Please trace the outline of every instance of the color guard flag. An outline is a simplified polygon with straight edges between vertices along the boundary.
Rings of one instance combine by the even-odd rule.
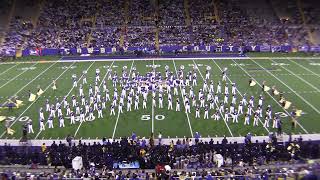
[[[9,128],[7,128],[7,134],[12,135],[16,132],[12,129],[10,128]]]
[[[53,83],[52,88],[54,90],[58,89],[57,88],[56,83],[55,81],[51,82]]]
[[[288,109],[291,105],[292,103],[289,101],[285,101],[284,108],[284,109]]]
[[[16,100],[16,104],[18,105],[22,105],[23,101],[19,100]]]
[[[6,116],[0,116],[0,122],[4,121],[6,118]]]
[[[40,88],[37,93],[38,97],[39,96],[41,95],[45,92]]]
[[[36,99],[36,95],[32,93],[31,92],[29,99],[30,102],[34,101]]]
[[[23,101],[19,100],[16,100],[16,107],[18,108],[23,105]]]
[[[266,92],[270,90],[270,87],[266,86],[265,85],[263,90]]]
[[[299,117],[301,116],[302,112],[302,110],[296,110],[296,116]]]
[[[249,85],[252,87],[256,85],[256,82],[252,80],[251,81]]]

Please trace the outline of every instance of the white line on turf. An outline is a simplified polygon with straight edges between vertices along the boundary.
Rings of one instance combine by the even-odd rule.
[[[251,61],[252,61],[263,69],[270,74],[275,78],[289,89],[294,93],[307,104],[319,114],[320,114],[320,111],[316,108],[309,102],[294,90],[290,87],[287,84],[277,77],[270,72],[254,60],[251,59]]]
[[[316,76],[320,77],[320,74],[305,73],[301,74],[300,75],[299,73],[295,75],[302,76]],[[247,75],[239,74],[231,74],[228,76],[231,76],[235,78],[238,78],[247,77]],[[271,76],[268,74],[252,74],[252,76],[259,77],[264,77]],[[22,79],[20,79],[18,78],[14,80],[17,81],[30,81],[33,79],[29,78],[20,78]],[[277,76],[292,76],[292,74],[288,73],[284,74],[274,74]],[[55,78],[37,78],[40,79],[45,80],[45,79],[49,80],[53,80]],[[60,78],[63,79],[69,80],[73,78],[69,77],[64,77],[66,78]],[[0,81],[6,81],[10,80],[10,78],[8,79],[4,78],[6,79],[0,79]],[[96,77],[92,77],[88,76],[87,79],[92,79]],[[215,75],[217,74],[211,76],[219,77],[222,75]],[[248,72],[253,72],[251,71],[250,71]]]
[[[34,101],[20,114],[16,119],[16,120],[11,123],[9,127],[10,128],[16,123],[18,119],[19,119],[23,116],[26,111],[27,113],[27,110],[41,97],[39,96],[34,100],[36,101]],[[50,88],[53,83],[49,84],[44,90],[43,89],[44,93]],[[63,71],[56,79],[56,80],[60,78],[68,69],[67,69]],[[6,130],[1,134],[0,138],[1,138],[6,134]],[[74,63],[69,66],[70,68]]]
[[[154,107],[152,103],[152,114],[151,112],[152,116],[151,114],[152,124],[152,128],[151,132],[154,133]],[[154,58],[153,61],[153,68],[155,68]]]
[[[220,114],[223,119],[224,122],[231,136],[234,137],[234,136],[227,122],[226,121],[225,117],[224,117],[220,111],[219,112]],[[196,68],[198,71],[203,80],[204,83],[205,81],[205,79],[202,74],[194,60],[193,61],[194,65],[196,65]],[[218,104],[216,103],[215,104],[218,108]]]
[[[116,122],[113,130],[112,139],[114,139],[117,127],[118,121],[119,121],[120,113],[119,109],[118,107],[118,112]],[[129,75],[129,79],[131,79],[131,74],[134,62],[134,60],[133,60],[131,65]]]
[[[222,73],[222,70],[215,60],[212,60],[215,64],[220,70]],[[243,97],[242,93],[237,89],[239,88],[236,88],[237,91],[240,96]],[[268,133],[270,132],[269,129],[264,126],[263,126]],[[230,83],[233,83],[229,77],[227,75],[227,79],[228,79]],[[262,126],[264,124],[260,118],[259,116],[258,118],[260,122],[261,124],[262,122]],[[252,112],[254,113],[253,109]]]
[[[287,68],[285,68],[282,66],[280,66],[281,68],[287,71],[292,75],[293,75],[299,79],[304,82],[317,91],[320,92],[320,90],[316,87],[304,79],[297,75],[293,72]],[[271,61],[275,63],[275,61],[274,61],[270,58],[269,58]]]
[[[242,71],[244,72],[251,78],[262,88],[262,85],[251,75],[246,71],[243,67],[239,66]],[[286,115],[290,115],[290,113],[285,109],[283,107],[268,91],[267,93],[282,109],[288,114]],[[308,132],[297,120],[297,124],[302,128],[304,132],[308,134]],[[233,62],[237,64],[238,63],[234,60],[232,60]]]
[[[154,59],[159,60],[192,60],[195,58],[181,58],[177,57],[175,58],[145,58],[125,59],[96,59],[78,60],[80,59],[72,60],[63,60],[61,57],[60,62],[61,63],[65,63],[65,62],[69,63],[76,62],[84,62],[82,63],[95,61],[102,62],[110,62],[114,60],[119,61],[129,61],[131,62],[132,60],[139,61],[145,61]],[[266,59],[270,57],[252,57],[254,58],[246,57],[205,57],[203,58],[197,58],[197,60],[219,59],[228,59],[230,60],[235,59],[239,60],[240,59]],[[311,59],[314,60],[319,60],[320,58],[320,57],[290,57],[290,59],[299,59],[306,60],[310,61]],[[18,62],[6,62],[0,63],[0,65],[3,64],[14,64],[19,63],[23,64],[30,63],[34,63],[34,61],[20,61]],[[50,61],[42,61],[42,63],[53,63],[57,61],[48,60]],[[288,57],[273,57],[273,59],[285,59]]]
[[[114,61],[113,61],[107,70],[107,73],[106,71],[105,75],[101,81],[101,83],[99,85],[99,90],[100,88],[103,83],[103,82],[107,76],[109,72],[109,71],[112,67],[114,63]],[[77,129],[74,134],[74,136],[75,138],[77,134],[80,129],[81,125],[82,125],[83,121],[81,122],[80,123]]]
[[[8,71],[20,64],[21,63],[18,63],[13,66],[7,69],[1,73],[0,74],[0,75],[4,74]]]
[[[24,70],[20,73],[14,77],[10,80],[6,82],[6,83],[1,86],[0,85],[0,90],[2,88],[14,80],[21,75],[28,71],[28,69],[27,69],[25,70]],[[39,62],[35,63],[31,66],[29,67],[32,67],[38,64],[40,62],[38,61]]]
[[[68,95],[62,96],[64,97],[69,96],[72,91],[74,88],[73,84],[72,87],[67,94]],[[42,130],[40,130],[37,134],[35,138],[33,139],[37,139],[40,134],[41,134]],[[87,71],[90,69],[95,62],[93,61],[90,65],[86,70]],[[77,81],[77,83],[82,79],[83,75],[83,73]],[[46,121],[45,126],[47,125],[48,121]],[[69,69],[72,65],[67,68]]]
[[[191,135],[192,139],[194,135],[193,132],[191,125],[190,120],[188,113],[185,112],[185,113],[187,117],[189,127]],[[174,58],[172,61],[173,62],[176,73],[177,78],[178,76],[177,70]],[[182,94],[181,86],[179,86],[180,92],[183,102],[186,102],[184,100],[184,98]],[[182,104],[186,105],[184,103]]]
[[[299,66],[308,71],[314,75],[320,77],[320,75],[314,72],[308,68],[304,66],[299,63],[298,63],[293,60],[288,58],[289,61],[294,63]]]

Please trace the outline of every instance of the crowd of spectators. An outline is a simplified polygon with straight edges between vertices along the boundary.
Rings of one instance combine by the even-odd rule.
[[[320,157],[319,142],[304,141],[300,138],[284,143],[277,143],[277,136],[270,136],[270,142],[260,141],[251,142],[249,135],[244,138],[244,142],[228,142],[227,137],[220,141],[203,141],[195,135],[195,139],[181,139],[172,141],[168,144],[161,143],[159,140],[140,138],[133,133],[132,137],[114,141],[104,139],[100,142],[96,142],[92,144],[79,141],[77,145],[70,139],[67,144],[60,142],[58,144],[54,142],[49,147],[44,144],[40,147],[29,147],[13,146],[7,145],[0,147],[0,164],[15,164],[30,165],[34,168],[40,165],[63,166],[68,169],[72,169],[72,161],[77,155],[82,157],[84,169],[76,170],[64,175],[79,177],[86,176],[95,176],[98,172],[104,176],[125,176],[129,177],[148,176],[157,176],[161,175],[168,176],[205,176],[242,175],[252,175],[256,173],[259,176],[270,173],[272,173],[261,169],[252,169],[249,167],[255,167],[277,165],[277,166],[289,163],[300,164],[306,163],[306,159],[316,159]],[[147,174],[144,170],[127,172],[123,174],[118,170],[114,169],[114,163],[125,162],[134,162],[138,161],[140,165],[140,169],[156,169],[155,174]],[[172,169],[180,169],[191,172],[174,172],[169,170]],[[223,163],[217,161],[215,158],[218,155],[223,158]],[[203,169],[211,169],[209,173]],[[276,172],[281,172],[279,168]]]
[[[292,15],[288,21],[277,20],[275,14],[265,12],[273,12],[272,8],[260,10],[263,15],[253,18],[258,11],[246,10],[239,0],[221,1],[214,1],[219,10],[216,14],[213,0],[192,1],[170,0],[149,1],[145,0],[121,0],[117,1],[105,0],[92,1],[86,0],[80,2],[76,0],[55,0],[44,2],[36,27],[31,22],[20,17],[13,17],[1,48],[1,54],[14,54],[16,49],[37,48],[75,48],[84,47],[155,46],[158,39],[160,46],[175,45],[247,45],[310,45],[309,29],[303,26],[297,4],[287,1],[288,10]],[[318,22],[317,11],[309,5],[314,1],[310,0],[303,4],[302,8],[307,18],[307,23],[313,24]],[[310,31],[317,31],[317,26]],[[219,14],[219,24],[216,15]],[[156,31],[160,32],[156,38]]]
[[[191,43],[193,43],[193,45],[199,45],[197,46],[204,45],[217,45],[222,44],[220,43],[224,41],[223,29],[222,26],[212,25],[214,26],[202,26],[198,25],[200,26],[193,26],[192,32],[192,39]]]
[[[90,47],[116,47],[120,46],[120,39],[121,31],[121,27],[113,27],[109,26],[102,29],[92,31],[90,45]]]
[[[305,14],[306,22],[308,24],[319,24],[320,22],[320,17],[318,16],[320,13],[320,6],[318,1],[314,0],[304,0],[302,4],[303,13]]]
[[[106,27],[107,26],[113,26],[113,27],[117,26],[121,26],[124,24],[125,20],[125,0],[115,0],[117,1],[111,0],[100,0],[96,1],[91,1],[93,2],[97,2],[97,13],[96,26],[98,29],[102,29]]]
[[[22,17],[17,17],[19,16],[15,17],[14,17],[11,23],[7,32],[3,43],[1,47],[1,53],[8,54],[15,54],[16,49],[21,47],[23,43],[24,38],[29,34],[29,32],[33,27],[32,23],[29,21],[24,20]]]
[[[190,45],[190,42],[191,44],[190,38],[192,31],[189,27],[185,26],[162,26],[161,28],[160,26],[159,40],[159,44],[162,46],[179,45],[177,46],[186,45]]]
[[[273,167],[269,167],[268,169],[256,167],[252,168],[251,167],[238,169],[224,168],[225,169],[197,170],[190,171],[178,170],[174,170],[161,172],[154,170],[109,170],[104,168],[100,171],[92,170],[68,171],[59,169],[55,169],[54,172],[48,173],[43,172],[41,173],[35,173],[15,171],[13,172],[3,172],[1,175],[2,178],[9,179],[21,179],[25,178],[32,179],[45,179],[43,178],[52,179],[85,179],[83,180],[92,179],[113,179],[120,180],[124,179],[131,180],[146,180],[167,179],[176,180],[180,179],[193,180],[203,180],[226,179],[302,179],[315,180],[319,178],[319,171],[320,165],[317,163],[313,164],[306,164],[303,166],[294,167],[296,166],[289,167],[277,168]]]
[[[79,141],[76,146],[75,141],[69,144],[65,144],[61,142],[57,143],[53,142],[50,146],[45,148],[35,147],[20,147],[8,145],[1,147],[0,164],[23,164],[21,165],[33,164],[57,166],[64,166],[68,168],[72,168],[72,160],[77,156],[83,157],[83,164],[87,169],[93,162],[97,168],[107,167],[112,170],[114,162],[120,162],[124,161],[131,162],[138,161],[142,169],[153,169],[158,165],[169,165],[173,168],[192,169],[218,167],[214,160],[214,154],[220,154],[225,161],[224,166],[229,167],[242,167],[248,165],[259,165],[268,164],[277,161],[283,161],[285,162],[294,160],[298,161],[307,158],[314,159],[319,158],[319,143],[309,141],[303,142],[301,138],[284,144],[282,143],[278,144],[275,136],[270,142],[260,141],[252,142],[247,137],[245,143],[229,142],[226,137],[220,142],[211,140],[209,141],[185,139],[173,140],[168,144],[162,144],[152,139],[138,138],[134,136],[130,138],[125,138],[113,142],[105,139],[101,142],[87,143]]]
[[[142,26],[136,27],[132,26],[134,27],[131,27],[127,28],[127,30],[125,34],[125,44],[123,44],[127,47],[150,47],[150,46],[154,47],[155,45],[155,28],[147,26],[143,27]]]
[[[159,0],[159,25],[164,26],[180,26],[185,25],[185,18],[184,5],[184,1],[182,0]]]
[[[146,26],[155,25],[155,4],[151,4],[151,1],[149,0],[131,0],[130,3],[129,8],[130,6],[129,16],[129,20],[128,24],[130,25],[137,26]]]
[[[191,1],[193,0],[189,1],[191,7],[193,7],[189,10],[192,21],[191,19],[193,25],[214,25],[216,21],[214,10],[213,0],[207,0]]]

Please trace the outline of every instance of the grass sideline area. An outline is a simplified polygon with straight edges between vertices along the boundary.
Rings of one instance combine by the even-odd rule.
[[[105,137],[112,138],[117,138],[125,136],[130,136],[132,132],[136,132],[139,136],[149,137],[152,131],[156,136],[160,131],[165,138],[190,137],[196,132],[200,133],[202,137],[243,136],[249,132],[259,136],[264,135],[277,130],[270,128],[264,128],[260,122],[258,127],[248,126],[243,126],[243,116],[239,117],[239,124],[230,122],[226,124],[223,120],[217,121],[203,119],[203,111],[200,119],[196,119],[194,108],[191,108],[191,112],[187,117],[183,110],[179,112],[167,110],[167,102],[165,97],[163,109],[151,107],[151,99],[146,109],[128,112],[114,116],[109,116],[110,110],[104,111],[104,118],[88,122],[71,125],[67,119],[65,128],[58,128],[58,120],[54,121],[54,128],[39,132],[38,114],[39,108],[45,104],[46,98],[53,102],[57,96],[61,101],[64,95],[78,94],[78,89],[73,89],[71,76],[75,74],[80,75],[82,71],[90,67],[88,71],[88,84],[94,84],[95,69],[100,68],[102,78],[106,72],[106,67],[112,66],[112,70],[120,74],[124,66],[130,68],[134,66],[142,75],[146,73],[152,65],[157,66],[157,71],[164,74],[166,64],[173,72],[183,65],[188,72],[195,64],[199,67],[198,78],[198,84],[202,84],[203,80],[200,74],[205,75],[206,67],[211,67],[211,76],[215,83],[221,79],[221,69],[228,68],[229,77],[227,83],[236,82],[238,89],[238,100],[241,100],[241,95],[246,94],[248,98],[251,94],[257,98],[261,93],[265,98],[265,105],[270,104],[275,112],[286,114],[291,111],[293,106],[303,111],[303,115],[298,119],[299,123],[292,133],[297,134],[320,133],[320,123],[318,119],[320,112],[320,85],[319,81],[320,73],[320,61],[315,59],[307,59],[308,56],[300,55],[305,59],[273,59],[275,54],[268,53],[268,59],[262,60],[247,59],[235,60],[231,59],[179,60],[175,61],[167,60],[116,61],[78,62],[55,62],[49,64],[36,61],[32,63],[0,64],[0,103],[3,104],[7,99],[16,94],[24,102],[22,106],[11,111],[7,109],[0,109],[0,115],[9,118],[11,128],[16,131],[12,136],[5,133],[5,121],[0,126],[1,134],[0,138],[17,139],[22,135],[22,126],[28,118],[33,120],[34,134],[29,134],[30,139],[64,139],[68,134],[78,139],[92,139]],[[285,97],[292,102],[292,106],[287,112],[276,102],[279,100],[262,91],[260,86],[249,87],[248,82],[251,77],[261,85],[264,80],[270,87],[275,85],[279,91],[283,92]],[[45,91],[35,102],[28,102],[28,91],[36,93],[38,85]],[[283,131],[287,134],[291,133],[291,118],[283,117]],[[54,92],[51,88],[54,78],[57,82],[58,90]],[[197,92],[203,86],[197,86],[194,91]],[[108,86],[112,87],[112,83],[108,80]],[[84,87],[84,91],[88,92],[88,87]],[[19,59],[24,62],[30,59]],[[112,90],[109,94],[112,98]],[[110,101],[106,105],[109,107]]]

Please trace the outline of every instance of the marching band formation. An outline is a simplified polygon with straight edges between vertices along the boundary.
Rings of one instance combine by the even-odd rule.
[[[225,68],[221,75],[221,81],[215,82],[211,79],[210,69],[207,69],[203,83],[199,83],[197,70],[198,66],[194,66],[192,70],[186,71],[182,65],[175,74],[167,65],[164,74],[156,71],[156,67],[153,66],[150,71],[145,74],[140,74],[134,66],[130,71],[125,67],[119,75],[116,71],[112,72],[111,68],[106,70],[106,79],[100,79],[100,70],[96,69],[95,81],[94,85],[87,83],[87,72],[83,72],[78,80],[76,75],[72,76],[73,88],[77,89],[77,94],[71,95],[71,97],[64,96],[63,99],[56,98],[55,102],[50,102],[48,98],[43,106],[39,110],[40,131],[45,130],[48,123],[48,128],[54,128],[54,121],[59,121],[59,127],[65,127],[65,119],[70,119],[69,124],[81,123],[94,120],[96,113],[98,119],[104,118],[104,113],[109,113],[111,117],[126,111],[135,111],[141,108],[145,109],[150,105],[162,109],[166,109],[170,111],[183,111],[190,114],[194,111],[195,119],[212,119],[216,121],[222,120],[227,122],[240,123],[247,125],[257,126],[262,125],[268,129],[272,121],[272,128],[278,128],[281,124],[280,116],[273,113],[271,105],[265,105],[263,94],[257,97],[244,95],[239,99],[237,95],[237,86],[235,83],[227,84],[227,69]],[[29,133],[34,133],[31,120],[28,125]],[[56,82],[53,82],[53,89],[57,89]],[[151,104],[148,104],[148,98],[151,98]],[[83,87],[87,87],[88,91],[86,93]],[[201,87],[196,93],[196,87]],[[250,87],[254,82],[250,80]],[[113,83],[110,87],[108,81]],[[110,105],[106,106],[109,101]],[[47,115],[45,118],[45,111]]]

